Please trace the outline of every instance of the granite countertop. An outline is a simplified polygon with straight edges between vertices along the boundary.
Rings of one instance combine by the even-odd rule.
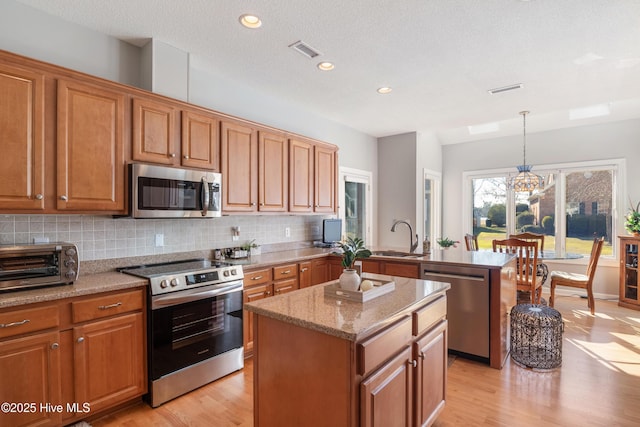
[[[67,298],[138,287],[149,285],[147,280],[122,273],[112,272],[106,272],[81,276],[77,281],[70,285],[60,285],[34,289],[0,293],[0,308],[4,308]]]
[[[254,313],[352,341],[358,341],[378,329],[396,315],[414,305],[433,299],[450,288],[448,283],[367,273],[363,273],[362,278],[396,282],[394,291],[363,303],[342,300],[325,295],[324,287],[331,282],[245,304],[245,308]]]

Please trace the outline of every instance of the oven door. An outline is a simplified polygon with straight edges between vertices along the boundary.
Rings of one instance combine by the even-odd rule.
[[[153,297],[149,333],[150,380],[156,380],[168,374],[234,349],[241,348],[243,344],[242,307],[242,281],[229,284],[208,286],[161,296]]]

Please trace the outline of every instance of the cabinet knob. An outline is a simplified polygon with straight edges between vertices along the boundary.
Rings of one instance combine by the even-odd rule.
[[[60,199],[64,201],[68,201],[68,197],[66,195],[62,195],[61,194]]]
[[[171,153],[170,156],[171,158],[175,158],[176,156],[176,154],[175,153]]]
[[[251,206],[255,206],[256,204],[257,203],[253,202],[252,201]]]
[[[267,296],[271,294],[271,292],[270,291],[266,291],[266,294]]]
[[[59,343],[55,342],[51,344],[51,349],[55,349],[54,350],[59,348]]]
[[[417,366],[417,364],[416,360],[408,360],[407,363],[414,368],[418,367]]]
[[[84,337],[80,337],[77,339],[77,343],[81,343],[84,342],[85,338]]]
[[[35,198],[38,200],[41,200],[45,197],[41,194],[36,194]]]
[[[189,156],[188,155],[184,155],[184,159],[189,159]]]

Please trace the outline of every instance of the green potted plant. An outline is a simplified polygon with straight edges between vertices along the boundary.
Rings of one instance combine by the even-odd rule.
[[[630,200],[630,210],[627,214],[625,218],[625,229],[630,233],[634,235],[640,235],[640,202],[634,207],[632,202]]]
[[[442,238],[440,238],[436,240],[440,247],[444,249],[447,249],[451,247],[456,248],[458,247],[456,246],[460,243],[459,241],[455,241],[446,237]]]
[[[255,243],[255,239],[252,240],[248,242],[247,242],[241,246],[241,249],[247,252],[247,255],[258,255],[259,253],[259,245]]]
[[[340,252],[334,252],[334,254],[342,256],[342,265],[344,270],[340,277],[340,285],[343,289],[354,290],[358,290],[360,283],[360,278],[357,272],[354,268],[354,264],[357,259],[363,259],[371,256],[371,251],[365,247],[363,240],[357,237],[353,238],[349,237],[338,245],[343,250]]]

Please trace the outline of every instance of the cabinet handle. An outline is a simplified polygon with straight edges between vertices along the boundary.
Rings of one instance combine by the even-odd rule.
[[[118,307],[122,305],[122,302],[118,302],[113,304],[107,305],[102,305],[98,307],[100,310],[104,310]]]
[[[61,195],[63,196],[60,196],[60,199],[64,201],[67,201],[68,199],[69,198],[65,195]]]
[[[281,272],[282,275],[289,274],[292,272],[290,270],[286,270],[286,271]]]
[[[408,364],[414,368],[418,367],[417,366],[417,364],[416,360],[411,360],[407,361]]]
[[[81,343],[84,342],[85,338],[84,337],[80,337],[77,339],[77,343]]]
[[[29,319],[25,319],[21,321],[4,324],[0,324],[0,328],[6,328],[10,327],[23,325],[30,322],[30,320]]]
[[[184,159],[189,159],[189,157],[190,156],[186,155],[185,154]]]
[[[35,198],[38,200],[41,200],[45,197],[41,194],[36,194]]]
[[[307,268],[301,268],[300,271],[302,273],[307,271],[309,269]]]
[[[252,280],[258,280],[262,278],[263,276],[261,275],[259,276],[255,276],[250,279]]]
[[[55,342],[51,344],[51,349],[55,349],[54,350],[59,348],[59,344],[56,342]]]

